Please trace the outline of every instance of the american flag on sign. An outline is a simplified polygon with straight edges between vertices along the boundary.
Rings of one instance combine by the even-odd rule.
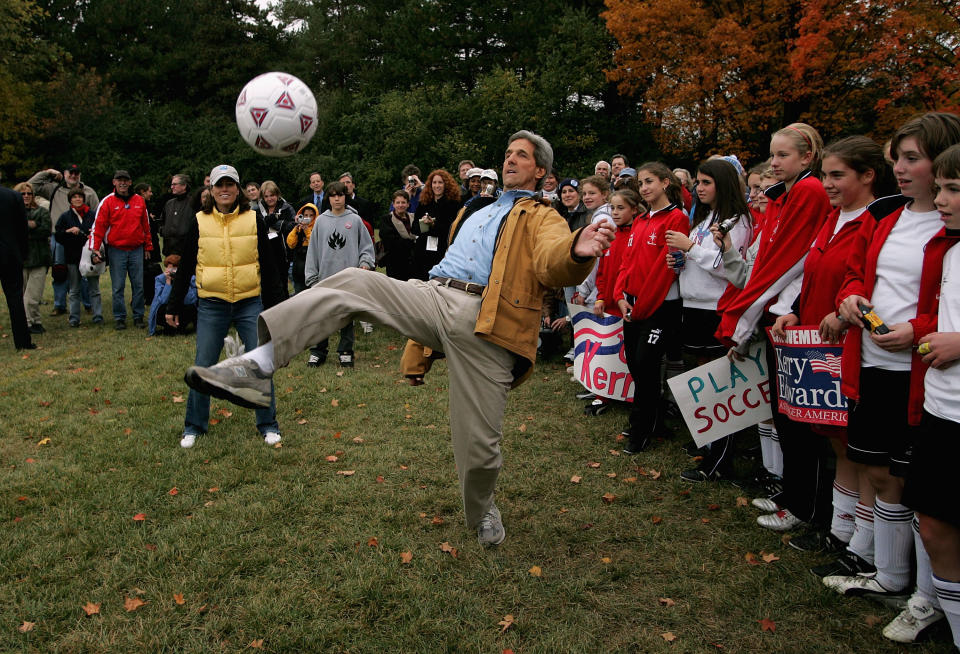
[[[809,361],[811,370],[816,373],[827,372],[831,377],[838,378],[841,376],[841,357],[827,353],[825,354],[815,350],[807,350],[804,354]]]

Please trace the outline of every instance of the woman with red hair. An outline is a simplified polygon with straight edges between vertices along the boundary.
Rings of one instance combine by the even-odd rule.
[[[429,173],[416,210],[413,231],[417,236],[414,248],[414,257],[413,278],[428,280],[430,269],[442,259],[447,247],[450,228],[460,208],[460,187],[451,174],[442,168]]]

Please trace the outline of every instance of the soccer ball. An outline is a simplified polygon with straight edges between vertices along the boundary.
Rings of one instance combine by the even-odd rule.
[[[239,95],[236,104],[236,122],[242,138],[259,153],[271,157],[282,157],[291,155],[303,149],[314,135],[317,125],[317,104],[314,96],[308,86],[295,76],[281,72],[270,72],[258,76],[246,84]]]

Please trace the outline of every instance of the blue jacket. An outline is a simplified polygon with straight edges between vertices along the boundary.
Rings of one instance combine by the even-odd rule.
[[[153,300],[151,305],[148,322],[149,330],[149,335],[154,335],[156,330],[158,311],[161,305],[166,305],[173,288],[173,284],[167,284],[165,274],[161,273],[155,277],[155,291]],[[195,276],[191,276],[190,286],[186,293],[183,303],[183,305],[196,305],[198,301]]]

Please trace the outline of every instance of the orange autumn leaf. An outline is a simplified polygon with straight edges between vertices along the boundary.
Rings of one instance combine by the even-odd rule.
[[[609,452],[612,456],[621,456],[621,451],[619,450],[614,449],[610,449]]]
[[[331,406],[336,407],[340,406],[339,405],[339,400],[335,398],[331,400]]]
[[[608,504],[613,503],[616,497],[613,493],[608,492],[601,496],[603,502]]]
[[[328,462],[336,462],[339,460],[337,456],[333,455],[329,455],[324,458]]]
[[[353,444],[354,443],[359,444],[364,442],[364,438],[357,436],[352,439]]]
[[[263,645],[264,639],[260,638],[262,639],[256,639],[252,641],[249,645],[249,648],[258,649],[263,649]]]
[[[378,544],[378,540],[376,537],[372,537],[367,540],[367,545],[371,547],[377,547],[379,543]]]
[[[87,616],[91,616],[99,613],[100,611],[101,604],[91,602],[87,602],[82,608]]]
[[[220,420],[216,418],[210,418],[208,422],[213,425],[219,424]]]
[[[444,542],[439,545],[441,551],[448,553],[454,558],[458,558],[459,550],[450,545],[449,542]]]
[[[355,470],[341,470],[336,472],[336,474],[347,477],[352,476],[355,474]]]
[[[702,518],[701,520],[702,524],[708,524],[710,521],[710,519],[706,518]]]
[[[297,424],[302,425],[307,424],[308,422],[308,420],[304,418],[301,418],[297,420]]]
[[[501,628],[500,633],[503,633],[509,629],[514,623],[514,616],[510,614],[505,615],[503,619],[497,623]]]
[[[761,631],[765,631],[776,632],[776,626],[775,622],[767,618],[762,619],[757,621],[761,626]]]
[[[146,517],[146,513],[138,513],[134,515],[132,519],[139,522],[145,521]]]
[[[625,483],[636,483],[637,481],[637,477],[631,476],[632,477],[627,477],[621,480]]]
[[[668,642],[672,642],[677,639],[677,636],[671,632],[666,632],[661,634],[661,636],[664,640]]]
[[[587,467],[593,468],[597,468],[601,467],[601,463],[597,462],[587,462]]]
[[[603,556],[605,557],[601,557],[600,561],[605,564],[608,564],[612,562],[612,561],[611,557],[609,557]]]
[[[179,491],[177,487],[173,487],[168,491],[168,495],[175,496],[177,495]]]
[[[527,428],[525,423],[521,424],[520,424],[518,428],[518,431],[523,432],[521,433],[526,432],[526,430]]]
[[[654,480],[656,480],[660,478],[662,473],[659,471],[652,469],[651,468],[649,472],[650,474],[650,478]]]
[[[177,605],[182,605],[185,603],[184,594],[182,593],[176,593],[172,596],[174,600]]]
[[[707,508],[710,511],[715,511],[719,509],[721,505],[717,504],[709,504]]]
[[[34,463],[35,461],[33,458],[27,457],[25,460],[26,463]]]
[[[740,507],[744,507],[748,506],[748,499],[745,497],[740,496],[736,498],[736,506]]]
[[[35,626],[36,622],[23,621],[21,625],[17,627],[20,633],[26,633],[32,631]]]
[[[534,565],[528,571],[531,576],[542,577],[542,567]]]
[[[661,605],[668,607],[671,607],[675,605],[675,601],[673,599],[669,598],[662,597],[658,600]]]
[[[864,621],[868,627],[872,627],[882,622],[882,618],[880,616],[873,614],[865,616]]]
[[[759,561],[754,553],[750,552],[747,552],[744,557],[747,563],[751,565],[759,565]]]
[[[233,414],[232,412],[225,408],[219,408],[216,412],[217,414],[222,416],[225,418],[230,418]]]
[[[574,475],[570,478],[570,482],[574,484],[579,484],[582,479],[582,477],[578,475]]]
[[[606,474],[606,476],[609,478],[615,478],[617,477],[617,473],[613,472],[611,472]]]
[[[148,603],[138,598],[134,597],[126,597],[124,604],[125,610],[128,612],[132,612],[137,610],[143,606]]]
[[[408,551],[400,553],[401,563],[404,564],[409,564],[412,562],[413,556],[412,552]]]
[[[763,562],[770,563],[775,561],[780,560],[780,557],[773,553],[765,553],[761,551],[761,555]]]
[[[128,435],[132,434],[132,428],[128,428],[130,427],[123,429],[123,433],[124,435]]]
[[[658,524],[662,522],[662,517],[660,516],[653,516],[650,521],[654,524]]]
[[[434,525],[440,525],[444,524],[444,519],[439,516],[434,516],[430,522]]]

